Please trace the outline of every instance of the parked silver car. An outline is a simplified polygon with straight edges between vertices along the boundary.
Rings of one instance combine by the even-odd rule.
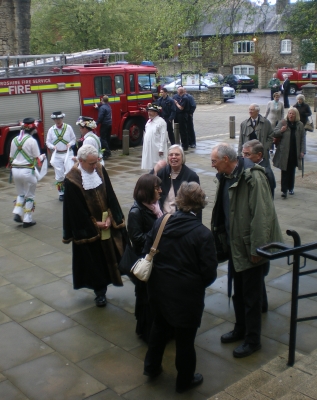
[[[201,79],[200,81],[200,85],[196,84],[197,85],[188,85],[186,84],[182,86],[189,92],[192,91],[196,91],[200,90],[205,91],[210,87],[216,86],[216,83],[212,81],[212,80],[205,77],[205,78]],[[224,101],[235,98],[235,90],[229,86],[223,86],[222,90],[223,92]],[[179,86],[181,86],[181,79],[178,79],[164,86],[167,90],[171,92],[176,91]]]

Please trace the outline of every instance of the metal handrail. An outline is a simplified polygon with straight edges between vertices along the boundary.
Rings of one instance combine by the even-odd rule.
[[[288,264],[293,264],[292,291],[291,310],[290,331],[288,365],[293,367],[295,360],[296,336],[297,326],[297,322],[316,320],[317,316],[314,316],[302,318],[298,318],[298,300],[310,297],[314,297],[317,296],[317,292],[305,294],[306,295],[298,295],[299,289],[299,277],[303,275],[317,273],[317,269],[300,272],[300,269],[306,267],[306,258],[317,262],[317,257],[305,252],[317,249],[317,242],[304,245],[301,245],[301,240],[299,234],[293,230],[286,230],[287,235],[293,237],[294,243],[294,247],[292,248],[282,243],[276,242],[263,246],[257,249],[257,254],[270,260],[293,256],[293,262]],[[304,257],[305,261],[303,267],[300,267],[300,257]],[[273,250],[276,249],[280,249],[280,251],[274,251],[272,254],[269,250]]]

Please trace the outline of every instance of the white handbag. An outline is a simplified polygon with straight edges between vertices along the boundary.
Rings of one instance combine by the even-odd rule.
[[[163,230],[167,221],[172,214],[166,214],[162,221],[154,242],[151,248],[149,253],[144,258],[140,259],[132,266],[131,271],[139,280],[147,282],[152,272],[153,264],[153,259],[154,255],[158,252],[157,247],[159,243]]]

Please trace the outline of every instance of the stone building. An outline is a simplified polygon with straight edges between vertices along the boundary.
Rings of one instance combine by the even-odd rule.
[[[189,41],[189,48],[191,59],[196,61],[196,70],[220,72],[225,75],[232,73],[236,74],[257,75],[260,88],[264,88],[274,72],[283,67],[301,68],[297,42],[286,29],[286,21],[291,5],[288,0],[277,0],[276,5],[269,5],[265,0],[261,6],[252,3],[248,3],[234,9],[223,8],[217,11],[217,15],[212,16],[211,21],[201,25],[196,31],[194,35],[187,34]],[[234,0],[230,4],[234,7]]]
[[[29,54],[30,50],[30,32],[31,16],[30,14],[31,0],[0,0],[0,55],[6,55]]]

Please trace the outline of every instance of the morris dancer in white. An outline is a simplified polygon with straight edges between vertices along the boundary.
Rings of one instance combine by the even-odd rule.
[[[143,145],[142,158],[141,169],[153,169],[157,162],[162,159],[167,160],[167,125],[164,119],[159,116],[161,109],[162,108],[154,104],[149,104],[147,108],[149,119],[146,124],[145,128],[145,132],[143,140]]]
[[[34,211],[35,205],[34,201],[37,182],[37,179],[35,173],[35,166],[39,160],[42,161],[46,158],[45,154],[40,155],[39,147],[37,142],[32,136],[32,134],[36,133],[37,122],[32,118],[25,118],[23,121],[22,128],[20,134],[12,140],[10,152],[10,164],[13,177],[17,192],[17,196],[14,209],[13,208],[14,221],[18,223],[23,223],[23,228],[27,228],[36,224],[36,222],[32,220],[32,211]]]
[[[55,172],[56,185],[59,193],[59,200],[62,201],[64,200],[64,182],[65,172],[64,163],[67,149],[76,144],[76,137],[73,130],[71,126],[63,122],[63,119],[66,115],[60,111],[57,112],[53,112],[51,116],[55,123],[48,131],[47,135],[46,142],[47,147],[53,151],[56,150],[56,153],[54,157],[54,161],[53,165]]]
[[[97,149],[98,153],[98,161],[103,165],[104,165],[103,154],[101,147],[101,145],[100,138],[92,131],[97,128],[97,125],[95,121],[90,117],[80,116],[77,122],[76,123],[79,127],[83,141],[82,140],[82,145],[91,145]]]

